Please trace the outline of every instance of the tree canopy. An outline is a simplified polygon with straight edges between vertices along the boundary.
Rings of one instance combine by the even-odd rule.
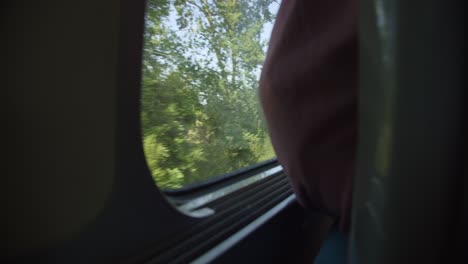
[[[264,58],[267,42],[264,38],[265,25],[271,25],[274,18],[278,3],[272,0],[239,1],[233,0],[149,0],[147,5],[142,84],[142,103],[141,116],[144,148],[149,168],[158,185],[164,189],[174,189],[242,168],[274,157],[274,152],[268,136],[257,97],[258,78]]]

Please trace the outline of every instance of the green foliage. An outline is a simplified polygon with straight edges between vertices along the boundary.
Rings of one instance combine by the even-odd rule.
[[[264,23],[272,21],[273,16],[268,9],[273,0],[240,1],[230,0],[219,1],[213,0],[149,0],[147,9],[143,69],[142,100],[141,119],[142,123],[145,153],[148,165],[158,185],[164,189],[174,189],[247,166],[275,157],[264,125],[257,97],[257,76],[264,58],[265,43],[261,40],[261,33]]]

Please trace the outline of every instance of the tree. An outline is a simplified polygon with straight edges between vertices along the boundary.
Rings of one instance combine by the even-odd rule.
[[[149,166],[158,184],[164,188],[175,188],[247,166],[274,156],[262,117],[257,98],[257,77],[264,58],[265,43],[261,38],[262,26],[274,18],[269,9],[272,0],[244,1],[177,0],[173,1],[149,0],[147,12],[143,74],[142,115],[145,150]]]

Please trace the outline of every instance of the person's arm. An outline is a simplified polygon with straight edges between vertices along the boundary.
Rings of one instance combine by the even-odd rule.
[[[354,174],[357,142],[357,84],[358,80],[357,11],[357,0],[332,0],[324,1],[302,0],[283,0],[274,26],[266,59],[260,81],[260,97],[271,139],[279,160],[289,178],[300,203],[308,210],[322,212],[335,217],[339,222],[341,230],[345,231],[349,229],[352,187],[352,178]]]

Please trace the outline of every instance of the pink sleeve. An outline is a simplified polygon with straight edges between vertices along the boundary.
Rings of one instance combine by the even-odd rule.
[[[271,139],[279,160],[286,172],[301,204],[309,210],[320,211],[338,218],[341,229],[346,232],[349,228],[353,178],[355,172],[355,164],[357,141],[357,92],[358,70],[357,19],[357,0],[333,0],[323,1],[301,0],[283,0],[274,27],[260,82],[260,97]]]

